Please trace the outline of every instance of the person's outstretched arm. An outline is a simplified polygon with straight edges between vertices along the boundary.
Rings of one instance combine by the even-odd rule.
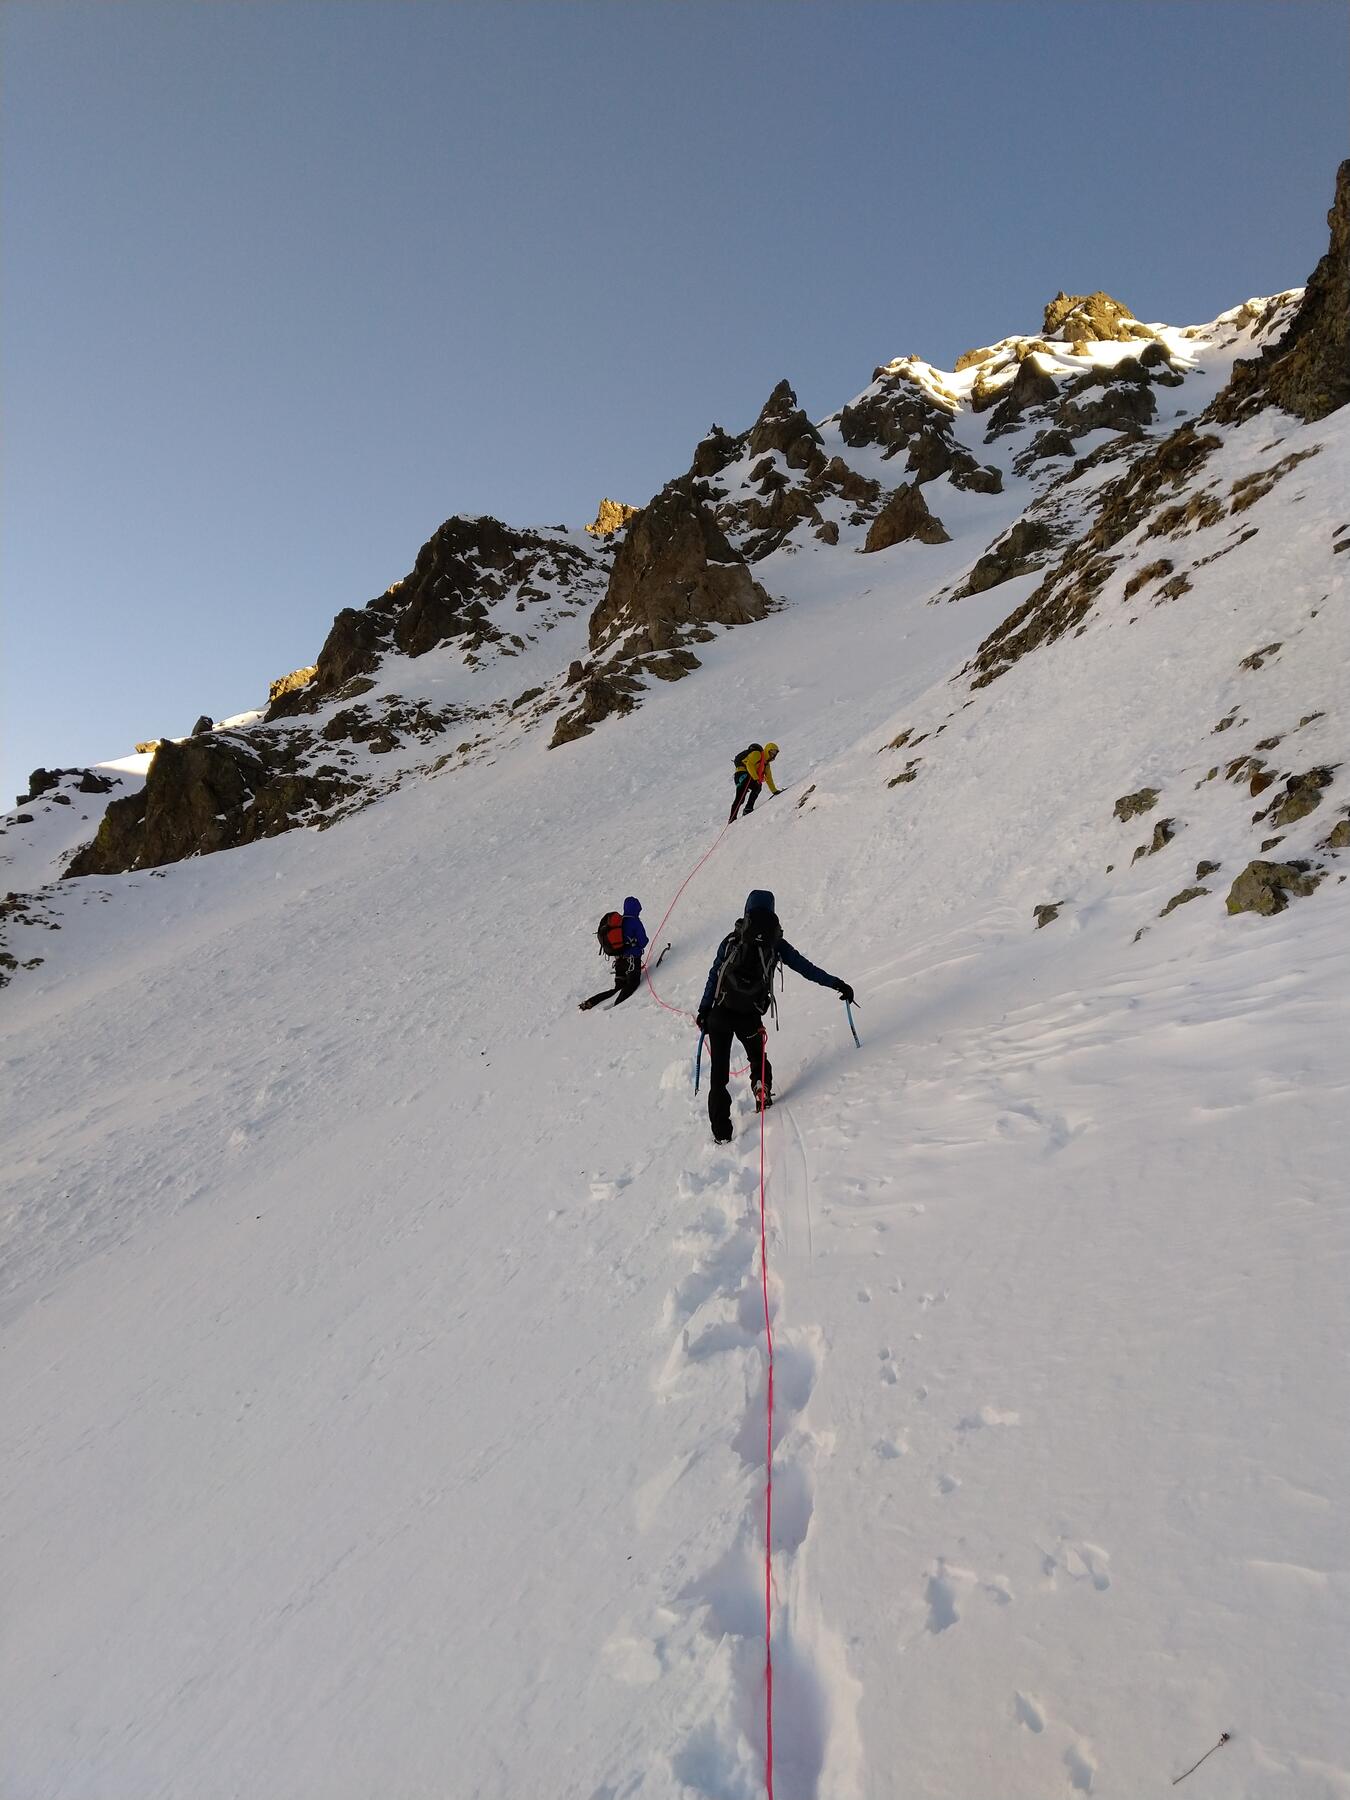
[[[817,984],[834,989],[850,1002],[853,998],[853,990],[847,983],[817,967],[793,948],[786,940],[780,940],[779,951],[781,960],[797,974]]]

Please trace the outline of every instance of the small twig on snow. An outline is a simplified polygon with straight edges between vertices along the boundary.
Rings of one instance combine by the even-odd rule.
[[[1194,1764],[1187,1770],[1173,1780],[1172,1785],[1176,1785],[1192,1773],[1211,1755],[1219,1748],[1230,1741],[1231,1733],[1224,1732],[1216,1744],[1209,1750]]]

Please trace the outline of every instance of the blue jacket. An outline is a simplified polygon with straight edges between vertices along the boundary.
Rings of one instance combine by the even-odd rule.
[[[630,896],[625,899],[623,905],[624,925],[623,929],[625,953],[629,955],[640,956],[648,944],[648,936],[640,919],[641,905],[637,898]]]
[[[838,990],[842,985],[839,979],[822,970],[800,954],[784,939],[779,939],[778,956],[785,965],[801,976],[817,984]],[[722,939],[710,969],[698,1010],[700,1015],[706,1014],[713,1006],[718,974],[724,957],[735,936],[734,931]],[[769,890],[753,890],[747,898],[745,909],[746,915],[756,910],[774,911],[774,895]]]

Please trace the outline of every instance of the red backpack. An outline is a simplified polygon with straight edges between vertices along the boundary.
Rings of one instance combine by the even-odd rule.
[[[624,921],[623,915],[615,910],[603,915],[596,932],[601,953],[610,956],[619,956],[625,954]]]

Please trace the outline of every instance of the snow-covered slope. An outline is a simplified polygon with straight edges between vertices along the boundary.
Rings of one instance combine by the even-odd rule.
[[[546,723],[452,645],[386,664],[360,698],[484,708],[476,743],[442,762],[392,749],[403,777],[336,830],[294,831],[231,852],[46,887],[9,937],[19,968],[4,996],[6,1561],[4,1793],[19,1796],[690,1796],[737,1800],[763,1792],[764,1336],[755,1119],[737,1082],[737,1140],[717,1149],[689,1087],[695,1033],[645,991],[619,1011],[575,1011],[598,978],[593,918],[634,891],[653,930],[704,852],[661,937],[660,997],[692,1010],[713,948],[753,885],[773,888],[789,939],[858,990],[859,1052],[832,995],[787,977],[765,1142],[776,1405],[773,1639],[778,1800],[1158,1794],[1226,1731],[1188,1790],[1264,1800],[1350,1793],[1344,1338],[1346,918],[1344,887],[1347,413],[1202,426],[1216,445],[1124,500],[1107,487],[1210,401],[1282,297],[1190,334],[1151,328],[1182,377],[1119,457],[1026,457],[1047,417],[996,434],[966,402],[989,363],[904,377],[956,398],[949,432],[1000,491],[923,483],[949,540],[859,552],[871,526],[828,495],[753,566],[776,609],[758,624],[707,631],[690,679],[651,682],[637,709],[550,753]],[[734,750],[774,736],[786,791],[721,837]],[[1041,506],[1056,522],[1032,569],[950,601],[991,543]],[[544,689],[587,649],[581,611],[520,653],[519,685]],[[1130,347],[1009,344],[1006,381],[1035,357],[1060,388]],[[841,413],[817,427],[824,455],[891,489],[905,456],[847,442]],[[1224,897],[1253,859],[1271,864],[1272,916],[1228,912]],[[734,539],[753,476],[742,456],[707,479]],[[275,731],[322,730],[342,699]],[[1089,552],[1110,562],[1076,606]]]

